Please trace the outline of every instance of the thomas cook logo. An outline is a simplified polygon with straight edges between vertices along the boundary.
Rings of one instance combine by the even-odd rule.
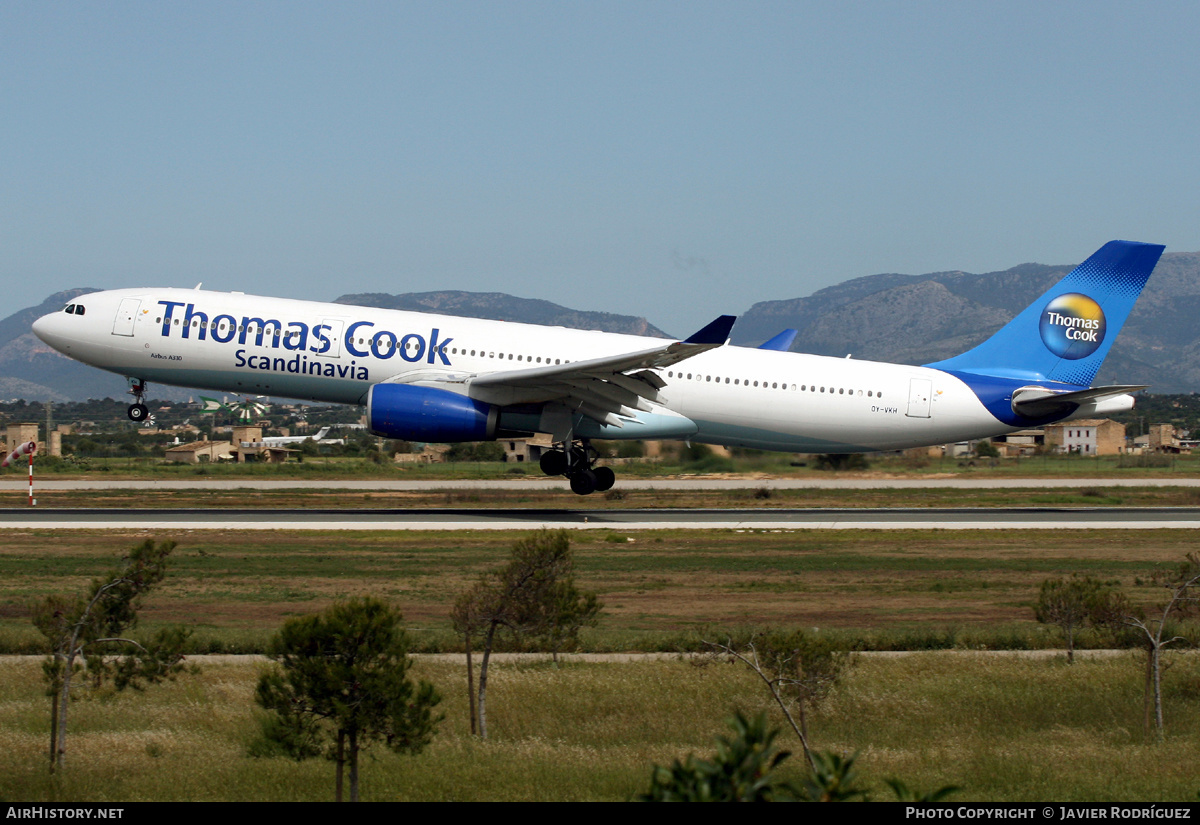
[[[1091,297],[1078,293],[1067,293],[1051,300],[1041,314],[1040,333],[1043,341],[1049,350],[1061,357],[1071,360],[1081,359],[1093,354],[1104,340],[1106,329],[1106,320],[1101,308]]]

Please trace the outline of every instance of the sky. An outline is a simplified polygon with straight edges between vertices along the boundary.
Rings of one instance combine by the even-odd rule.
[[[0,281],[13,312],[70,287],[196,286],[326,301],[351,292],[496,291],[592,310],[639,315],[681,337],[722,313],[741,314],[757,301],[799,297],[851,278],[883,272],[997,271],[1025,262],[1076,264],[1112,238],[1164,243],[1169,251],[1200,251],[1200,48],[1200,4],[1189,2],[659,2],[246,2],[0,2]]]

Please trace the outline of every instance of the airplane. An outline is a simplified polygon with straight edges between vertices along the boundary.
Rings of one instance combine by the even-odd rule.
[[[381,437],[420,442],[465,442],[548,433],[556,446],[540,459],[544,474],[567,477],[574,492],[583,495],[612,488],[616,475],[598,462],[593,439],[666,439],[779,451],[835,454],[875,452],[974,440],[1065,420],[1106,415],[1130,409],[1140,385],[1090,386],[1163,250],[1161,245],[1112,240],[989,338],[961,355],[921,367],[788,352],[791,329],[757,349],[729,345],[734,316],[723,315],[686,339],[674,340],[209,291],[168,288],[121,289],[78,296],[61,311],[42,316],[32,326],[40,339],[66,356],[127,377],[134,400],[127,413],[133,421],[146,418],[146,382],[364,406],[370,432]]]
[[[310,439],[315,443],[329,445],[343,445],[346,439],[331,439],[326,437],[332,428],[324,425],[316,434],[309,436],[274,436],[264,437],[254,442],[242,442],[241,447],[282,447],[291,444],[299,444]]]

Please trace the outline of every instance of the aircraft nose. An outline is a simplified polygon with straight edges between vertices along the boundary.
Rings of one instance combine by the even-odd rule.
[[[46,315],[35,320],[32,325],[32,330],[41,340],[46,341],[46,335],[49,331],[50,321],[50,315]]]
[[[57,350],[62,351],[66,345],[65,338],[63,334],[61,317],[64,314],[60,311],[43,316],[35,320],[32,325],[32,329],[36,336],[45,343]]]

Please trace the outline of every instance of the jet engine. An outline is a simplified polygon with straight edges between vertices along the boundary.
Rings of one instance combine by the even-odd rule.
[[[499,408],[447,390],[406,384],[383,383],[372,386],[367,397],[367,413],[368,427],[373,434],[384,437],[410,441],[443,443],[491,440],[495,437]]]

